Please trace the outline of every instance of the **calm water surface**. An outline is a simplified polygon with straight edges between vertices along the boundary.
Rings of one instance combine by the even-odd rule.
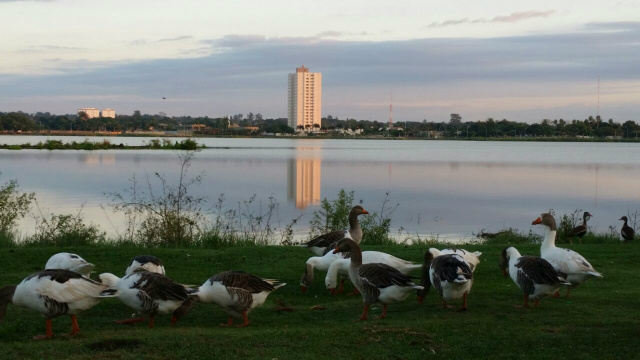
[[[606,231],[609,225],[620,227],[619,217],[640,209],[640,144],[590,143],[492,142],[284,139],[207,139],[197,140],[211,147],[197,154],[190,170],[191,174],[205,173],[203,183],[194,190],[195,194],[209,197],[211,206],[223,192],[226,206],[231,208],[255,194],[264,208],[270,195],[280,203],[278,217],[283,225],[303,214],[296,232],[301,235],[322,198],[334,199],[340,189],[353,190],[357,199],[370,212],[379,211],[386,192],[390,192],[390,205],[400,204],[393,214],[392,227],[413,233],[451,239],[470,238],[481,230],[493,232],[509,227],[528,232],[532,220],[542,212],[554,209],[558,215],[582,208],[595,215],[590,224],[597,231]],[[35,191],[42,212],[65,213],[76,212],[82,207],[85,218],[99,225],[111,234],[121,231],[123,219],[101,208],[109,203],[104,193],[123,192],[134,174],[139,180],[158,172],[175,182],[179,169],[176,151],[150,150],[73,151],[0,150],[0,182],[17,179],[23,191]],[[16,144],[43,141],[46,137],[0,136],[0,143]],[[151,138],[109,138],[112,143],[141,144]],[[33,231],[33,220],[25,220],[21,225],[21,233],[27,234]],[[83,138],[48,137],[81,142]]]

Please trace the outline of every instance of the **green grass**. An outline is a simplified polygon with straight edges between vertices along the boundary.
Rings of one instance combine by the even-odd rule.
[[[271,295],[264,306],[250,313],[252,324],[247,328],[222,328],[217,325],[226,320],[226,315],[214,305],[199,304],[174,327],[169,327],[169,315],[156,318],[156,329],[149,329],[144,325],[130,326],[115,325],[113,321],[129,317],[133,312],[115,299],[106,299],[99,305],[79,316],[81,335],[72,339],[59,337],[45,341],[31,341],[31,336],[44,333],[44,321],[37,313],[10,305],[4,322],[0,323],[0,347],[3,359],[51,358],[62,359],[136,359],[231,358],[284,359],[414,359],[418,358],[469,359],[546,359],[557,358],[604,359],[633,358],[637,356],[635,345],[640,335],[640,311],[638,304],[640,289],[637,285],[639,247],[634,244],[568,245],[581,253],[604,275],[604,279],[593,279],[574,291],[571,299],[544,299],[537,309],[517,309],[512,306],[522,302],[521,293],[511,280],[503,278],[496,263],[503,245],[464,246],[469,250],[479,250],[483,253],[469,300],[469,312],[463,313],[443,309],[434,291],[430,292],[423,305],[418,305],[413,295],[403,303],[390,306],[387,320],[373,319],[382,311],[380,306],[373,306],[370,322],[355,322],[362,309],[361,298],[341,295],[331,296],[324,288],[324,273],[316,274],[316,281],[306,294],[300,293],[299,282],[309,251],[299,247],[232,247],[219,250],[195,249],[144,249],[129,247],[85,247],[64,249],[76,252],[96,265],[96,271],[122,274],[132,256],[147,253],[155,254],[164,260],[169,277],[186,284],[202,284],[211,274],[230,269],[244,270],[265,277],[281,279],[289,284]],[[61,250],[54,248],[19,248],[0,248],[0,285],[16,284],[29,274],[41,269],[49,256]],[[421,261],[425,247],[392,245],[388,246],[366,246],[365,250],[384,251],[408,260]],[[69,317],[54,318],[54,334],[61,334],[70,331]],[[538,254],[538,245],[517,245],[522,254]],[[293,308],[293,312],[276,311],[278,300]],[[327,310],[310,310],[313,305],[323,305]]]

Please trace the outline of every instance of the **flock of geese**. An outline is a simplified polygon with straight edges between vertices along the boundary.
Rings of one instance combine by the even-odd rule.
[[[248,312],[264,303],[269,294],[285,284],[273,279],[266,279],[241,271],[227,271],[212,276],[199,287],[183,285],[166,276],[163,264],[156,256],[138,256],[132,259],[122,278],[110,273],[99,274],[97,281],[89,278],[94,266],[76,254],[60,253],[52,256],[46,264],[44,270],[28,276],[18,286],[8,286],[0,289],[0,321],[5,317],[8,304],[30,309],[43,315],[46,320],[46,333],[34,339],[52,338],[52,319],[64,315],[71,315],[71,336],[80,333],[76,315],[95,306],[104,298],[117,297],[126,305],[136,311],[138,317],[122,320],[117,323],[125,324],[148,321],[148,327],[153,328],[156,314],[171,314],[171,325],[175,323],[197,303],[212,303],[221,307],[228,315],[226,326],[232,326],[234,319],[242,319],[241,327],[249,325]],[[368,213],[363,207],[355,206],[350,210],[349,219],[350,228],[346,231],[336,231],[322,235],[302,245],[308,248],[316,255],[308,259],[301,281],[303,293],[312,284],[314,270],[326,271],[325,285],[332,293],[342,293],[345,280],[349,279],[355,287],[354,293],[362,295],[364,307],[360,320],[367,320],[370,304],[381,303],[383,308],[380,318],[386,318],[388,305],[405,300],[412,292],[416,292],[420,304],[432,286],[442,300],[444,307],[449,308],[448,302],[462,299],[461,310],[467,310],[467,299],[473,284],[473,274],[480,261],[481,252],[470,252],[463,249],[427,249],[422,264],[416,264],[382,252],[361,250],[362,231],[357,217]],[[602,277],[583,256],[572,250],[555,246],[557,227],[552,214],[544,213],[531,224],[545,226],[545,238],[541,245],[541,257],[521,255],[515,247],[507,247],[501,253],[499,265],[505,276],[509,275],[523,293],[525,308],[532,300],[536,306],[541,298],[550,295],[557,296],[561,287],[567,287],[567,292],[593,277]],[[419,269],[423,272],[419,283],[408,273]],[[586,221],[591,214],[585,213],[584,224],[586,233]]]

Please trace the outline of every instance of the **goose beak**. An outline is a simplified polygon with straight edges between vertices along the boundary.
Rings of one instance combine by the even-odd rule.
[[[362,214],[369,214],[369,212],[364,209],[363,208]]]
[[[502,272],[505,278],[507,278],[508,275],[505,269],[502,269]]]
[[[306,293],[307,289],[307,287],[303,286],[301,286],[301,290],[303,294]]]
[[[338,252],[338,248],[336,248],[333,250],[333,254],[339,253]]]
[[[533,225],[541,224],[541,217],[538,217],[537,219],[532,222],[532,226]]]
[[[425,296],[418,296],[418,303],[421,304],[423,303],[424,297]]]

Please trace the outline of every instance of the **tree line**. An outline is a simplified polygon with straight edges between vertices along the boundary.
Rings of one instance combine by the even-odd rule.
[[[39,112],[32,114],[21,112],[0,113],[0,132],[32,132],[54,130],[98,132],[129,132],[138,130],[175,131],[190,125],[201,124],[221,135],[234,134],[246,128],[258,128],[253,134],[270,133],[293,133],[297,130],[332,132],[342,129],[362,129],[363,135],[376,136],[467,138],[532,137],[554,137],[637,138],[640,132],[640,126],[633,120],[617,122],[612,119],[605,121],[599,116],[590,116],[584,120],[544,119],[533,124],[504,119],[500,120],[491,118],[478,121],[466,121],[458,114],[451,114],[449,121],[397,121],[391,129],[386,121],[343,119],[329,115],[322,119],[321,125],[306,129],[302,128],[294,129],[288,126],[286,118],[266,119],[259,113],[238,114],[222,117],[202,117],[178,116],[170,117],[163,113],[152,115],[136,111],[131,115],[119,115],[115,118],[88,118],[81,115],[57,115],[46,112]]]

